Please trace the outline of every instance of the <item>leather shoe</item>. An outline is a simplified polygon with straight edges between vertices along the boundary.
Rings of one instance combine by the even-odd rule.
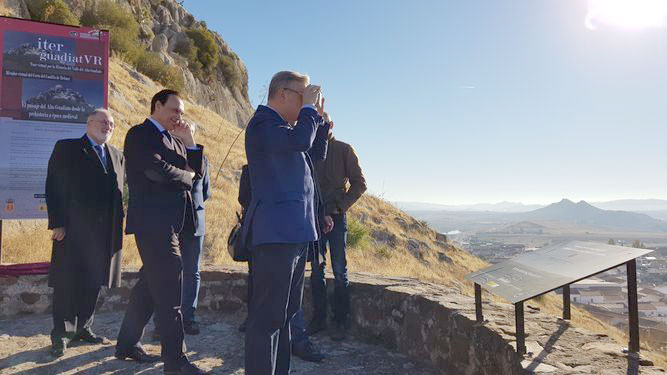
[[[120,360],[130,359],[134,360],[138,362],[147,363],[157,362],[160,361],[161,357],[157,355],[148,354],[142,348],[138,347],[134,347],[129,350],[116,349],[115,357]]]
[[[165,367],[164,375],[208,375],[212,372],[203,370],[195,365],[189,362],[188,362],[182,366],[178,369],[173,369],[167,370]]]
[[[87,343],[94,344],[98,344],[109,345],[112,343],[108,339],[102,336],[95,335],[90,329],[84,329],[77,332],[72,339],[72,341],[81,341]]]
[[[67,341],[69,341],[65,338],[60,338],[52,337],[52,345],[50,351],[51,354],[55,357],[62,357],[67,347]]]
[[[314,362],[321,362],[326,356],[320,352],[309,339],[305,339],[298,343],[293,345],[291,353],[305,361]]]
[[[195,321],[191,321],[193,322],[185,322],[184,325],[184,333],[191,335],[198,335],[200,332],[199,324]]]
[[[327,326],[326,319],[313,319],[310,323],[306,329],[306,333],[309,335],[314,335],[320,332],[325,331],[327,330]]]

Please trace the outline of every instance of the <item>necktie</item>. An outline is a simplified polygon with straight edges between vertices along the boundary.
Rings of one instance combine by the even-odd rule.
[[[172,136],[170,134],[167,130],[165,130],[161,132],[166,136],[170,143],[171,144],[173,144]]]
[[[94,148],[99,157],[100,160],[105,170],[106,170],[107,161],[104,149],[101,145],[95,145]]]

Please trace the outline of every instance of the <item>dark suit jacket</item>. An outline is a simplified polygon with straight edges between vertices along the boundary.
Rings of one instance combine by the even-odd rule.
[[[196,236],[201,236],[205,235],[205,208],[204,203],[211,195],[208,158],[203,155],[203,174],[202,178],[196,179],[193,184],[191,192],[197,220],[197,225],[194,234]]]
[[[318,237],[321,237],[324,229],[325,206],[320,191],[317,176],[313,164],[325,160],[327,154],[329,125],[325,123],[325,126],[319,126],[312,146],[307,152],[306,160],[310,169],[313,173],[314,189],[314,198],[316,209],[316,226],[318,233]],[[243,212],[243,216],[245,216],[247,209],[251,202],[252,198],[252,190],[248,165],[246,163],[242,168],[239,184],[239,192],[238,201],[242,207]],[[319,241],[310,242],[308,260],[313,262],[319,264],[324,260],[320,255]]]
[[[124,166],[124,157],[120,151],[109,145],[105,147],[108,161],[106,172],[86,135],[79,139],[68,139],[57,141],[49,161],[46,184],[46,198],[48,210],[48,229],[64,227],[66,231],[65,239],[61,241],[54,241],[54,245],[49,276],[49,285],[55,287],[62,284],[62,279],[70,274],[83,272],[84,282],[92,286],[120,286],[121,270],[122,229],[124,214],[122,203],[122,193],[125,179]]]
[[[274,110],[260,104],[248,125],[246,132],[245,146],[252,189],[252,199],[245,218],[244,239],[251,232],[249,246],[271,243],[304,243],[318,240],[314,202],[314,184],[306,153],[311,147],[315,138],[317,128],[324,123],[320,115],[313,109],[305,108],[300,111],[297,124],[291,128]]]
[[[124,148],[129,194],[128,212],[126,234],[141,232],[179,233],[183,230],[194,231],[196,227],[196,219],[191,191],[194,182],[186,170],[187,165],[196,173],[195,179],[203,178],[203,146],[198,145],[199,150],[187,150],[183,142],[175,137],[170,138],[165,134],[161,133],[153,123],[148,119],[143,123],[132,127],[127,134]]]

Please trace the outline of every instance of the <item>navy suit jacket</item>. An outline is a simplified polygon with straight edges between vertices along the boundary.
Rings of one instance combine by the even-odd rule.
[[[194,236],[201,236],[205,235],[205,211],[204,202],[211,197],[211,192],[208,157],[203,156],[202,165],[203,163],[203,174],[202,178],[197,179],[193,182],[193,186],[191,191],[196,217],[196,224]]]
[[[203,176],[203,146],[199,145],[199,150],[187,150],[182,141],[175,137],[168,137],[160,132],[148,118],[144,123],[132,127],[127,133],[124,146],[127,180],[129,191],[129,198],[126,229],[127,235],[139,232],[180,233],[183,229],[195,231],[196,221],[191,191],[193,180],[185,169],[189,166],[196,173],[195,180]]]
[[[310,108],[301,109],[297,123],[294,127],[289,126],[277,112],[265,106],[259,105],[246,130],[245,148],[248,161],[252,198],[245,217],[244,236],[250,246],[272,243],[304,243],[318,240],[317,221],[315,211],[315,188],[306,152],[311,148],[319,126],[324,124],[322,117],[314,110]]]

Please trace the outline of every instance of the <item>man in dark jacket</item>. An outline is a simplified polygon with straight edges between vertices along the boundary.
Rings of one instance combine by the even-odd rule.
[[[249,245],[253,263],[253,290],[246,332],[245,355],[245,375],[260,375],[289,374],[291,351],[290,321],[301,307],[304,273],[308,244],[318,239],[314,195],[314,184],[306,153],[312,146],[318,127],[325,125],[321,116],[323,103],[320,88],[309,84],[309,77],[294,72],[284,71],[274,75],[269,86],[268,105],[258,107],[247,127],[245,145],[252,191],[251,201],[244,219],[244,230],[243,237]]]
[[[182,119],[184,112],[184,103],[178,92],[164,89],[153,96],[151,103],[151,116],[142,123],[131,128],[127,133],[124,149],[127,162],[127,174],[129,190],[127,233],[134,234],[143,264],[138,280],[132,290],[129,303],[118,337],[115,356],[120,359],[132,359],[145,362],[156,361],[159,357],[147,354],[141,347],[140,342],[144,328],[154,311],[160,332],[165,375],[198,375],[207,373],[191,363],[183,352],[183,327],[181,311],[182,283],[182,262],[179,239],[180,234],[185,231],[194,232],[197,222],[191,191],[194,180],[203,177],[203,146],[196,144],[191,126]]]
[[[86,133],[81,139],[68,139],[57,141],[49,161],[46,184],[46,196],[48,215],[48,228],[53,231],[53,249],[49,277],[49,286],[54,288],[52,313],[54,325],[51,335],[53,356],[63,356],[69,342],[79,340],[89,343],[111,343],[105,338],[94,334],[91,329],[95,307],[101,286],[119,287],[121,276],[121,257],[123,217],[122,194],[125,176],[123,154],[108,143],[114,129],[114,119],[106,109],[97,109],[88,116]]]
[[[348,144],[337,140],[334,136],[330,134],[326,159],[316,164],[316,170],[325,205],[325,213],[333,218],[334,224],[333,230],[325,235],[319,244],[324,259],[328,243],[335,280],[333,312],[334,328],[331,332],[331,338],[335,340],[343,340],[346,335],[347,318],[350,308],[346,256],[347,224],[346,212],[361,196],[367,190],[366,182],[353,148]],[[325,268],[325,261],[314,267],[311,277],[311,286],[313,294],[314,312],[312,321],[308,329],[309,333],[313,334],[325,329],[327,325],[327,306],[326,283],[324,274]]]

